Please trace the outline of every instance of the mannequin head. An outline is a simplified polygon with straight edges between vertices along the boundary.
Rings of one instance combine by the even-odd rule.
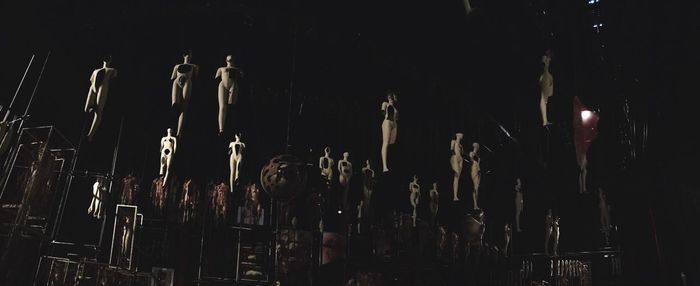
[[[240,142],[241,134],[239,133],[234,135],[235,139],[236,142]]]
[[[392,104],[396,103],[397,99],[396,93],[392,91],[389,91],[387,94],[387,101]]]
[[[168,136],[172,136],[172,128],[168,128],[167,130],[167,134]]]
[[[547,213],[547,217],[552,217],[552,209],[548,209]]]
[[[520,191],[522,186],[521,180],[522,179],[518,178],[516,180],[516,188],[519,192]]]
[[[432,184],[433,188],[433,189],[437,190],[437,183],[435,182]]]
[[[366,168],[371,169],[370,160],[366,160],[366,166],[365,164]]]
[[[550,49],[547,49],[542,57],[542,61],[545,66],[549,66],[550,60],[551,62],[552,53]]]
[[[456,132],[455,137],[457,141],[461,141],[463,138],[463,133],[457,133]]]
[[[472,145],[474,149],[475,152],[479,151],[479,147],[480,147],[479,143],[475,142],[472,144]]]
[[[108,67],[110,64],[112,60],[112,59],[111,55],[108,55],[103,58],[103,67]]]
[[[331,151],[330,147],[325,147],[324,150],[326,156],[329,156]]]
[[[226,62],[229,66],[233,66],[234,64],[234,57],[231,55],[227,55],[226,58]]]
[[[343,155],[344,160],[348,160],[349,158],[349,154],[348,152],[344,152]]]
[[[418,179],[417,175],[414,175],[413,178],[412,182],[416,184],[418,183]]]
[[[184,53],[183,56],[183,61],[186,65],[187,64],[190,62],[191,55],[191,52],[187,51],[189,52]]]

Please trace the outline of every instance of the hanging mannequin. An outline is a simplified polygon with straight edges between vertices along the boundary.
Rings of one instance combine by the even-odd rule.
[[[372,196],[374,184],[374,178],[375,174],[371,167],[369,160],[366,160],[366,165],[362,168],[363,178],[363,202],[364,200],[363,206],[366,213],[369,211],[370,205],[370,201]]]
[[[560,234],[560,227],[559,225],[560,219],[557,215],[553,220],[552,225],[552,235],[554,236],[553,251],[553,255],[556,256],[558,255],[558,249]]]
[[[131,173],[122,179],[122,189],[120,202],[123,204],[130,205],[135,204],[134,198],[138,188],[137,180]]]
[[[462,133],[455,133],[455,139],[452,140],[450,144],[450,148],[453,153],[450,160],[451,167],[454,172],[453,183],[453,201],[459,201],[458,192],[458,187],[461,173],[463,166],[463,159],[462,155],[463,149],[461,142],[463,135]]]
[[[121,248],[121,253],[120,257],[124,262],[129,263],[129,257],[127,257],[130,251],[130,245],[132,237],[132,223],[133,223],[129,217],[124,217],[124,224],[122,225]]]
[[[177,138],[172,135],[172,129],[168,127],[166,136],[162,137],[160,146],[161,158],[160,170],[159,175],[164,175],[163,181],[163,185],[166,185],[168,183],[170,167],[171,165],[172,159],[176,151],[177,142]]]
[[[244,207],[245,208],[244,223],[251,224],[262,224],[261,220],[262,216],[262,208],[259,199],[259,190],[255,183],[249,185],[246,189],[246,196],[245,194],[246,201]]]
[[[238,68],[234,67],[234,59],[232,55],[228,55],[226,58],[226,66],[218,68],[217,70],[215,78],[221,78],[218,88],[218,94],[219,112],[218,116],[219,136],[223,133],[227,110],[229,104],[234,104],[236,103],[239,91],[239,85],[238,80],[242,73]]]
[[[542,58],[543,65],[543,72],[539,79],[539,83],[541,95],[540,102],[540,108],[542,119],[542,126],[547,126],[551,124],[548,120],[547,113],[547,106],[548,100],[553,94],[553,77],[549,70],[551,58],[551,51],[547,50]]]
[[[383,172],[388,172],[389,170],[387,161],[389,145],[393,145],[395,143],[397,134],[397,129],[398,111],[395,106],[397,99],[395,92],[389,92],[387,95],[387,101],[383,102],[381,106],[381,109],[384,114],[384,119],[382,125],[382,143],[381,154],[383,166]]]
[[[343,205],[346,206],[347,204],[348,196],[353,169],[352,168],[352,164],[349,160],[349,152],[343,152],[343,158],[338,163],[339,178],[339,182],[343,188]]]
[[[171,79],[173,80],[172,91],[172,107],[176,109],[179,113],[177,136],[181,136],[185,118],[190,98],[192,86],[192,79],[196,78],[198,74],[198,66],[190,63],[190,59],[191,55],[188,53],[183,54],[183,63],[175,65],[173,69]]]
[[[606,196],[602,188],[598,188],[598,205],[600,212],[600,218],[601,230],[604,232],[609,232],[611,224],[610,221],[610,206],[606,200]]]
[[[549,249],[549,242],[553,232],[553,222],[552,211],[553,210],[549,209],[546,216],[545,221],[545,254],[548,255],[550,254]]]
[[[220,182],[219,184],[214,185],[213,190],[211,194],[211,201],[214,212],[215,218],[217,221],[226,218],[227,207],[227,193],[229,192],[228,188],[224,182]]]
[[[503,252],[505,257],[508,257],[509,253],[509,249],[512,236],[512,228],[510,224],[508,223],[506,223],[504,229],[504,243]]]
[[[579,186],[580,193],[587,193],[587,151],[589,147],[597,137],[597,124],[600,116],[595,112],[590,110],[585,106],[583,105],[578,97],[574,97],[573,102],[573,110],[574,144],[576,149],[577,161],[580,168],[579,173]]]
[[[416,175],[414,175],[412,181],[409,185],[410,197],[410,202],[413,208],[413,212],[412,216],[413,222],[413,227],[417,226],[416,225],[417,215],[417,208],[419,203],[420,197],[420,186],[418,183],[418,179]]]
[[[91,85],[88,94],[85,107],[85,112],[94,114],[93,121],[90,129],[88,135],[89,140],[91,141],[98,128],[101,121],[108,94],[110,81],[117,76],[117,70],[109,67],[111,61],[111,57],[108,57],[103,60],[103,67],[98,69],[94,70],[90,78]]]
[[[522,186],[520,178],[516,178],[515,195],[515,216],[516,228],[517,232],[522,232],[520,221],[524,205],[524,201],[522,189]]]
[[[88,214],[92,214],[94,218],[100,219],[102,216],[102,206],[105,195],[106,190],[105,181],[103,177],[98,177],[93,185],[92,189],[92,199],[90,205],[88,209]]]
[[[429,206],[430,208],[433,223],[436,220],[439,206],[439,193],[437,189],[437,183],[433,183],[432,188],[429,192],[430,204]]]
[[[319,159],[319,167],[321,170],[321,176],[330,182],[332,180],[333,174],[333,169],[334,161],[330,156],[330,154],[331,150],[329,146],[324,149],[325,155]]]
[[[471,176],[473,184],[473,201],[474,209],[479,209],[478,204],[479,189],[481,176],[480,162],[479,151],[479,143],[474,142],[473,145],[473,150],[468,154],[472,164],[471,167]]]
[[[180,203],[180,207],[183,213],[182,222],[185,223],[193,219],[196,212],[196,208],[198,196],[197,188],[194,184],[191,179],[187,179],[183,185],[182,189],[182,193]]]
[[[164,177],[161,175],[154,179],[152,183],[152,201],[157,213],[162,213],[165,206],[165,202],[167,195],[165,188],[164,181]]]
[[[235,185],[235,184],[239,177],[239,167],[242,161],[243,157],[243,150],[245,149],[245,145],[240,139],[241,134],[235,134],[235,140],[229,144],[229,151],[230,159],[229,157],[230,177],[230,189],[232,193]]]

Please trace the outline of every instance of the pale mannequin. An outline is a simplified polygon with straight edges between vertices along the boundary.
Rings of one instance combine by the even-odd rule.
[[[609,231],[611,226],[610,219],[610,206],[607,202],[606,200],[606,196],[602,188],[599,188],[598,191],[598,206],[600,210],[600,218],[601,230],[605,232]]]
[[[242,161],[243,157],[243,150],[246,148],[245,143],[241,142],[240,138],[240,134],[235,134],[235,140],[229,144],[229,151],[230,159],[229,157],[230,177],[230,191],[232,192],[234,188],[235,184],[239,177],[239,167]]]
[[[471,167],[471,174],[473,185],[473,199],[474,209],[479,209],[478,204],[479,189],[481,176],[480,162],[479,151],[479,143],[474,142],[473,145],[473,150],[468,154],[472,164]]]
[[[162,137],[160,144],[161,162],[159,175],[164,175],[163,182],[164,187],[168,183],[170,167],[171,165],[172,159],[176,151],[177,144],[177,140],[172,134],[172,129],[168,127],[166,136]]]
[[[179,113],[178,126],[176,135],[181,136],[184,124],[185,117],[189,103],[192,86],[192,79],[196,78],[198,74],[198,66],[190,63],[190,54],[187,53],[183,55],[183,63],[175,65],[172,72],[171,79],[173,80],[172,91],[172,106],[177,108]]]
[[[131,241],[132,228],[131,223],[132,223],[129,217],[124,217],[124,223],[122,227],[121,250],[122,259],[128,259],[126,256],[130,250],[129,245]]]
[[[106,58],[103,62],[102,68],[94,70],[90,78],[91,83],[88,94],[85,107],[85,112],[94,114],[93,121],[88,134],[88,139],[91,141],[97,130],[101,122],[106,101],[109,89],[110,81],[117,76],[117,70],[113,68],[109,67],[112,58]]]
[[[413,212],[412,216],[413,220],[413,224],[414,228],[416,226],[417,214],[417,209],[420,199],[420,185],[418,184],[418,180],[417,176],[414,175],[412,182],[409,184],[410,198],[410,202],[413,208]]]
[[[459,201],[458,193],[458,189],[461,172],[463,168],[463,156],[462,158],[463,148],[461,142],[463,135],[462,133],[455,133],[455,139],[452,140],[450,144],[450,148],[453,153],[450,160],[451,167],[454,172],[453,183],[453,201]]]
[[[552,228],[552,235],[554,236],[553,251],[553,255],[556,256],[558,255],[558,249],[560,234],[560,228],[559,223],[560,219],[558,216],[553,219]]]
[[[382,123],[382,143],[381,154],[383,166],[383,172],[387,172],[389,171],[387,159],[388,155],[388,147],[396,142],[397,130],[398,111],[394,105],[396,102],[396,94],[392,92],[387,94],[387,101],[383,102],[381,106],[381,109],[384,115],[384,119]]]
[[[218,86],[218,97],[219,111],[218,118],[219,134],[223,134],[224,127],[228,106],[230,104],[236,104],[237,99],[240,88],[239,89],[238,77],[241,73],[240,69],[234,67],[234,60],[233,56],[229,55],[226,58],[226,66],[218,68],[216,74],[215,78],[222,78]]]
[[[437,189],[437,183],[433,183],[432,188],[429,192],[430,205],[429,205],[433,221],[436,219],[438,211],[439,205],[439,193]]]
[[[339,178],[339,182],[343,188],[343,205],[346,206],[347,202],[348,194],[350,186],[350,181],[352,177],[353,167],[352,169],[352,164],[349,160],[349,153],[344,151],[343,155],[343,159],[339,160],[338,163]]]
[[[88,214],[92,214],[95,218],[100,219],[102,216],[102,206],[104,195],[104,193],[106,190],[104,179],[100,177],[98,177],[93,185],[92,189],[92,199],[90,205],[88,209]]]
[[[550,208],[545,218],[545,254],[549,256],[549,245],[550,237],[552,236],[553,228],[553,220],[552,211]]]
[[[553,77],[549,70],[551,58],[551,53],[548,49],[543,56],[542,61],[544,65],[543,72],[539,78],[539,83],[541,95],[540,102],[540,108],[542,119],[542,126],[546,126],[552,123],[548,121],[547,112],[547,104],[548,100],[553,94]]]
[[[331,151],[330,147],[326,147],[324,150],[324,156],[319,159],[319,167],[321,170],[321,174],[327,181],[331,181],[333,176],[333,170],[334,160],[330,157],[330,153]]]
[[[523,211],[524,203],[524,201],[522,189],[522,184],[520,178],[517,178],[516,182],[515,191],[515,218],[516,228],[517,232],[522,232],[521,225],[520,226],[521,215]]]

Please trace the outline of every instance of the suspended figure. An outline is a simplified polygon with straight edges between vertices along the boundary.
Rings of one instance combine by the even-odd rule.
[[[417,209],[419,204],[420,198],[420,186],[418,183],[418,179],[416,175],[415,174],[412,181],[409,185],[410,197],[409,197],[411,205],[412,205],[413,209],[412,220],[413,218],[413,224],[414,228],[416,226],[417,214]]]
[[[134,198],[137,192],[139,187],[137,183],[137,179],[131,174],[130,174],[123,178],[122,179],[122,189],[120,201],[121,204],[130,205],[135,204]]]
[[[504,227],[504,245],[503,250],[504,256],[508,257],[509,253],[511,238],[512,240],[512,228],[510,224],[508,222]]]
[[[580,193],[587,193],[587,155],[587,151],[590,146],[597,137],[598,134],[597,127],[599,116],[596,112],[590,110],[582,104],[578,97],[574,97],[573,101],[574,115],[573,121],[574,127],[574,142],[576,150],[577,162],[580,168],[579,173],[579,187]]]
[[[129,263],[129,255],[131,248],[133,227],[133,223],[132,219],[128,217],[124,217],[124,222],[122,225],[121,248],[121,253],[120,257],[124,262]]]
[[[163,185],[167,185],[169,181],[170,175],[169,177],[170,169],[173,157],[176,151],[177,143],[177,138],[172,135],[172,129],[168,127],[166,136],[162,137],[160,145],[161,161],[159,175],[163,176]]]
[[[521,216],[523,211],[524,203],[524,199],[522,190],[522,186],[521,179],[517,177],[516,181],[515,192],[515,218],[516,228],[517,232],[522,232],[521,225]]]
[[[372,168],[371,169],[370,161],[366,159],[366,165],[362,168],[363,180],[363,212],[367,214],[370,208],[370,201],[372,196],[374,185],[374,180],[375,174]]]
[[[429,205],[431,213],[431,215],[433,223],[436,221],[438,212],[439,204],[439,193],[437,189],[437,183],[433,183],[433,187],[432,188],[429,192],[430,205]]]
[[[545,254],[550,256],[550,239],[553,238],[554,240],[552,250],[553,255],[558,255],[558,246],[560,233],[559,230],[559,217],[553,217],[551,209],[549,209],[547,215],[545,219],[545,236],[546,234],[545,243]]]
[[[102,209],[106,191],[107,191],[105,179],[102,177],[98,177],[93,185],[92,190],[92,199],[88,209],[88,214],[90,214],[94,217],[98,219],[102,218]]]
[[[541,94],[540,103],[540,110],[542,118],[542,126],[547,126],[552,123],[548,120],[547,110],[547,106],[548,100],[553,94],[553,77],[549,70],[550,66],[551,56],[551,51],[548,49],[542,57],[543,68],[543,72],[539,78],[540,96]]]
[[[245,144],[241,141],[241,137],[240,133],[235,135],[235,140],[229,144],[229,155],[230,179],[229,177],[230,183],[230,190],[233,191],[235,184],[238,180],[240,174],[239,169],[241,163],[243,159],[243,152],[245,148]]]
[[[343,153],[343,158],[338,162],[339,180],[340,185],[343,187],[343,205],[347,210],[347,204],[348,196],[350,185],[350,179],[351,181],[353,171],[352,164],[349,160],[349,155],[348,151]]]
[[[117,76],[117,70],[108,66],[112,59],[108,57],[103,60],[103,67],[98,69],[94,70],[90,78],[91,85],[88,94],[85,107],[85,112],[93,114],[93,121],[88,134],[88,138],[91,142],[101,122],[106,102],[109,89],[110,81]]]
[[[389,145],[392,145],[396,142],[397,130],[398,110],[396,109],[395,104],[397,101],[397,95],[393,92],[389,92],[387,95],[387,100],[381,104],[381,109],[384,115],[384,119],[382,123],[382,140],[381,155],[383,166],[383,172],[387,172],[389,171],[387,159],[388,157],[388,151]]]
[[[606,195],[601,187],[598,190],[598,205],[600,212],[600,220],[601,230],[606,233],[610,231],[611,227],[610,216],[610,206],[607,202]]]
[[[455,139],[451,140],[450,148],[453,153],[450,159],[450,163],[453,171],[454,171],[453,184],[453,201],[459,201],[458,192],[459,183],[461,172],[463,168],[463,156],[462,158],[463,148],[461,142],[463,135],[462,133],[455,133]]]
[[[191,179],[187,179],[183,185],[181,198],[179,206],[183,213],[182,222],[185,223],[193,219],[196,213],[197,204],[198,198],[198,191],[195,185]]]
[[[321,176],[326,179],[329,183],[332,179],[333,175],[333,170],[334,160],[330,157],[330,153],[331,151],[330,147],[326,147],[324,150],[324,156],[322,156],[319,160],[319,167],[321,172]]]
[[[475,142],[473,145],[473,150],[468,154],[472,164],[471,167],[471,176],[473,184],[473,203],[474,209],[479,209],[478,204],[479,189],[480,185],[481,175],[481,170],[480,165],[481,161],[479,153],[480,144]]]
[[[215,185],[211,194],[211,201],[215,216],[216,220],[226,219],[227,207],[227,194],[229,191],[228,186],[223,182],[219,182],[221,183]]]
[[[159,176],[153,180],[152,185],[152,202],[154,206],[157,213],[162,213],[165,206],[165,202],[167,195],[165,188],[163,176]]]
[[[244,210],[244,223],[249,224],[255,224],[262,225],[263,213],[262,205],[261,205],[259,197],[259,190],[256,184],[252,183],[254,184],[249,184],[246,188]]]
[[[215,78],[222,78],[218,86],[218,100],[219,108],[218,119],[219,135],[223,134],[226,117],[227,113],[228,105],[235,104],[237,100],[240,88],[239,85],[239,78],[243,75],[239,68],[234,67],[234,59],[232,55],[228,55],[226,58],[226,66],[218,68],[216,74]]]
[[[190,59],[191,55],[188,53],[183,54],[183,63],[174,66],[171,78],[173,80],[172,91],[172,106],[179,114],[177,132],[176,136],[180,137],[183,130],[184,122],[188,107],[192,88],[192,80],[198,76],[198,66],[190,63]]]

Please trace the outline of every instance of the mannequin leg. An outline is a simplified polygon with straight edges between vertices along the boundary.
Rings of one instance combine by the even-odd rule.
[[[87,113],[91,112],[93,108],[94,108],[96,104],[96,100],[97,94],[90,88],[88,92],[88,96],[87,97],[84,111]]]
[[[228,100],[228,104],[234,104],[238,101],[237,100],[239,89],[238,84],[235,80],[232,84],[233,84],[232,88],[229,90],[228,95],[229,93]]]
[[[516,228],[517,232],[521,232],[522,231],[520,227],[520,218],[522,210],[520,208],[516,208],[516,213],[515,218]]]
[[[166,155],[165,160],[165,174],[163,180],[163,188],[165,188],[165,186],[168,182],[169,177],[169,173],[171,164],[172,154],[168,155]]]
[[[393,122],[391,122],[391,130],[389,144],[395,144],[397,135],[397,123]]]
[[[547,98],[546,98],[543,96],[541,96],[540,103],[540,108],[542,119],[542,125],[545,126],[549,124],[548,118],[547,115]]]
[[[219,134],[223,133],[226,116],[228,106],[225,101],[226,95],[227,92],[222,83],[219,83],[218,93],[218,97],[219,111],[218,118]]]
[[[182,134],[184,127],[184,122],[188,107],[190,93],[191,91],[191,84],[188,80],[184,85],[182,89],[182,97],[181,108],[179,117],[178,122],[177,136],[179,137],[183,135]]]
[[[559,235],[558,231],[555,235],[553,247],[553,255],[557,256],[558,254]]]
[[[230,165],[230,179],[229,177],[230,183],[230,190],[232,193],[235,183],[237,167],[237,163],[235,158],[232,154],[229,161]]]
[[[383,172],[387,172],[389,171],[387,162],[388,150],[388,146],[390,143],[391,130],[390,123],[388,120],[384,120],[383,124],[382,125],[382,141],[381,154],[383,166]]]
[[[167,155],[163,154],[161,156],[161,162],[160,166],[159,175],[164,175],[166,166],[166,156]]]
[[[182,88],[177,84],[177,80],[175,80],[174,82],[173,80],[172,91],[172,96],[171,105],[175,110],[179,109],[179,107],[182,101]]]
[[[460,200],[458,196],[458,186],[460,177],[459,173],[455,172],[454,174],[453,181],[453,201],[458,201]]]

